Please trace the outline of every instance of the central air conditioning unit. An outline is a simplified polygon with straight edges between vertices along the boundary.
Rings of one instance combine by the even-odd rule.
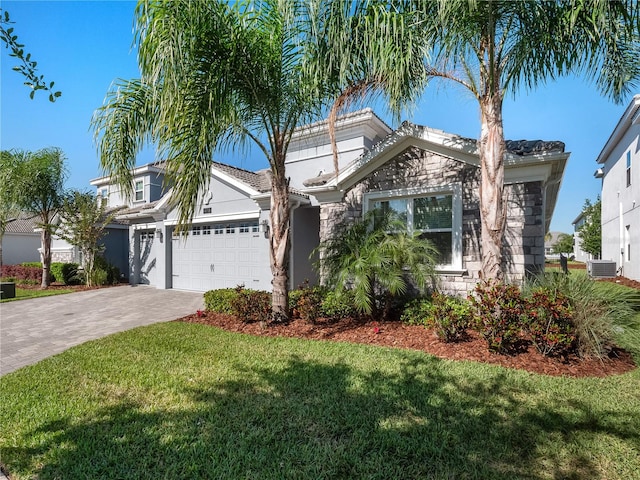
[[[587,262],[587,268],[589,276],[595,278],[615,278],[617,270],[615,261],[607,260],[592,260]]]

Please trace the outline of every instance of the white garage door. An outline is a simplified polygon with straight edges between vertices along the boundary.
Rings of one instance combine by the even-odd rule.
[[[242,283],[248,288],[260,288],[265,269],[269,264],[268,258],[265,258],[265,238],[259,231],[258,221],[250,222],[216,224],[193,226],[187,236],[174,236],[172,240],[172,274],[173,288],[198,291],[205,291],[222,288],[232,288]]]

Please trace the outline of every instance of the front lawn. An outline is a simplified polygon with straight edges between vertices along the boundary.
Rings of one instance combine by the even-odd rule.
[[[351,344],[248,336],[194,324],[174,322],[141,328],[78,346],[62,354],[0,378],[0,448],[3,462],[13,479],[182,478],[240,478],[263,479],[301,478],[558,479],[630,479],[640,471],[640,371],[602,379],[574,379],[542,376],[485,364],[445,361],[419,352]]]
[[[71,288],[62,288],[48,289],[42,290],[38,288],[22,288],[16,285],[16,296],[13,298],[1,299],[0,301],[1,303],[13,301],[22,300],[33,298],[50,296],[62,294],[73,293],[75,290]]]

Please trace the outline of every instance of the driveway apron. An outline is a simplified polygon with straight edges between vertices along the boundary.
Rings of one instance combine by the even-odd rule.
[[[0,304],[0,375],[4,375],[24,366],[30,365],[81,343],[140,326],[172,320],[195,312],[203,307],[203,293],[172,290],[162,290],[146,286],[120,286],[114,287],[5,303]]]

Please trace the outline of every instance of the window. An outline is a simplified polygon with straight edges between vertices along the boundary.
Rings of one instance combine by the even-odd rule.
[[[239,227],[239,233],[249,233],[250,229],[249,224],[245,223],[241,223]]]
[[[207,225],[202,227],[202,234],[205,235],[211,235],[211,226]]]
[[[224,234],[224,227],[221,225],[215,225],[214,228],[214,235],[220,235]]]
[[[631,153],[632,152],[628,151],[626,157],[626,184],[628,188],[631,184]]]
[[[200,226],[196,226],[192,228],[192,234],[195,236],[197,236],[201,234],[201,228]]]
[[[135,201],[140,201],[144,200],[144,183],[142,180],[138,180],[136,181],[135,182]]]
[[[251,224],[251,232],[254,233],[258,233],[259,231],[259,225],[257,221]]]
[[[212,208],[210,207],[205,207],[207,208],[203,208],[203,214],[211,214],[212,210]]]
[[[461,242],[462,224],[461,186],[453,185],[444,190],[401,190],[385,192],[378,192],[365,194],[365,209],[379,209],[384,212],[394,211],[406,225],[408,230],[421,232],[421,237],[430,240],[440,252],[439,266],[457,269],[462,269],[462,246]]]
[[[235,233],[235,226],[233,225],[227,225],[226,228],[226,232],[227,234],[231,234]]]

